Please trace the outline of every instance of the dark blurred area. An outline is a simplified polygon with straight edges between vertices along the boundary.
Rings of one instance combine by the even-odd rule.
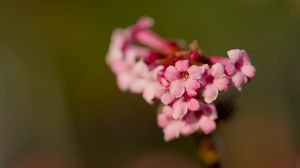
[[[162,132],[156,125],[156,106],[148,106],[140,96],[120,92],[115,83],[115,78],[104,62],[113,29],[117,27],[125,27],[134,23],[140,16],[147,15],[153,17],[156,22],[154,30],[167,38],[184,39],[189,42],[196,39],[202,48],[210,55],[225,55],[227,50],[235,48],[244,48],[250,53],[253,63],[257,69],[257,77],[240,93],[235,105],[236,113],[219,131],[219,137],[222,145],[221,156],[225,168],[300,168],[300,162],[300,63],[300,0],[189,0],[185,1],[175,0],[130,0],[126,1],[108,0],[91,1],[35,0],[0,0],[0,7],[0,168],[7,168],[127,168],[190,168],[201,167],[197,157],[196,145],[192,137],[179,139],[168,143],[164,142]]]

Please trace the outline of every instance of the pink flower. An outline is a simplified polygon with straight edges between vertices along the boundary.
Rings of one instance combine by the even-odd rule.
[[[137,30],[145,30],[152,26],[153,22],[152,18],[147,17],[143,17],[138,20],[138,21],[133,27],[125,28],[126,29],[119,28],[115,30],[114,31],[111,38],[111,42],[109,48],[109,50],[106,57],[106,62],[109,66],[110,65],[115,61],[117,60],[126,59],[126,52],[130,50],[134,50],[139,58],[144,58],[148,56],[150,52],[148,48],[136,45],[135,37],[131,37],[136,33]],[[143,40],[147,41],[147,38]]]
[[[213,132],[216,128],[216,124],[217,114],[215,106],[212,102],[217,98],[219,91],[228,91],[229,78],[232,79],[234,86],[240,90],[244,84],[255,76],[255,68],[251,63],[246,51],[237,49],[228,51],[228,58],[214,56],[209,58],[202,55],[196,42],[191,43],[190,49],[179,46],[177,41],[168,41],[150,30],[154,22],[150,17],[141,17],[133,26],[122,29],[114,30],[111,40],[108,53],[106,57],[106,62],[116,76],[118,87],[123,91],[129,91],[136,94],[141,94],[147,103],[153,104],[155,99],[159,99],[163,105],[162,112],[157,117],[157,123],[163,129],[165,141],[169,141],[180,136],[188,136],[200,130],[205,134]],[[203,94],[200,97],[199,93]]]
[[[197,95],[197,91],[200,87],[200,83],[198,81],[201,77],[202,72],[203,74],[203,69],[200,67],[195,65],[189,66],[189,61],[187,60],[180,60],[175,63],[175,66],[168,66],[165,72],[164,76],[170,83],[170,93],[172,97],[178,98],[182,96],[185,92],[190,96],[192,97]]]
[[[189,112],[184,118],[186,125],[181,131],[182,134],[185,135],[189,135],[199,130],[200,129],[202,130],[204,134],[208,134],[212,132],[216,129],[216,125],[215,121],[217,118],[217,112],[215,107],[214,104],[209,104],[201,103],[200,107],[202,107],[197,111],[193,112]]]
[[[215,130],[216,126],[215,120],[217,119],[217,113],[214,105],[212,104],[208,105],[204,103],[201,103],[201,107],[196,111],[188,111],[188,112],[185,116],[185,117],[179,120],[175,120],[172,116],[173,115],[173,111],[171,107],[169,106],[164,106],[162,109],[162,113],[160,113],[157,117],[157,123],[159,127],[163,128],[164,136],[165,141],[169,141],[173,139],[177,138],[181,135],[186,136],[190,135],[198,131],[198,130],[202,130],[205,134],[209,134]]]
[[[172,117],[172,108],[169,106],[164,106],[162,109],[162,113],[160,113],[157,117],[157,123],[159,127],[163,128],[164,136],[165,141],[169,141],[171,140],[179,137],[182,129],[185,125],[184,121],[178,120],[174,120]]]
[[[178,99],[177,99],[174,97],[167,91],[161,96],[161,100],[164,105],[168,105],[172,107],[172,117],[177,120],[180,119],[182,119],[188,111],[188,110],[193,111],[194,111],[198,110],[200,105],[198,100],[192,97],[185,96]]]
[[[135,65],[135,61],[136,53],[133,51],[129,51],[126,55],[126,59],[117,59],[111,62],[111,67],[113,72],[116,74],[117,78],[117,83],[120,90],[125,91],[130,90],[131,86],[133,82],[136,78],[136,76],[133,72],[133,69]]]
[[[154,23],[153,19],[149,17],[141,17],[136,24],[132,27],[132,31],[131,35],[134,40],[140,43],[150,47],[154,49],[158,50],[164,53],[170,53],[174,50],[175,50],[174,46],[169,42],[150,30]]]
[[[111,38],[111,42],[109,48],[106,58],[106,63],[109,65],[111,65],[114,61],[121,60],[124,58],[124,54],[122,50],[122,49],[124,45],[127,41],[129,37],[128,36],[128,30],[124,29],[116,29],[113,33]]]
[[[186,98],[181,98],[177,100],[176,101],[172,106],[172,112],[173,110],[172,116],[175,120],[182,119],[188,112],[189,111],[195,111],[199,109],[200,105],[199,101],[197,99],[188,97],[184,97]]]
[[[230,60],[230,64],[226,65],[230,68],[227,69],[230,69],[230,74],[232,77],[232,81],[235,86],[240,90],[241,90],[241,86],[247,83],[248,79],[253,79],[256,73],[255,67],[252,65],[249,59],[248,53],[244,50],[236,49],[232,49],[234,50],[229,50],[227,53]]]
[[[172,117],[176,120],[183,118],[184,116],[188,111],[188,110],[193,111],[194,111],[198,110],[200,105],[198,100],[194,98],[185,96],[178,99],[175,98],[171,96],[169,92],[166,92],[166,93],[162,95],[161,100],[164,105],[171,105],[172,107]]]
[[[133,69],[132,74],[134,74],[135,78],[132,82],[131,89],[132,92],[137,93],[142,93],[144,98],[149,104],[153,104],[153,99],[156,98],[160,98],[161,96],[164,92],[164,88],[161,87],[158,82],[157,77],[158,73],[163,70],[164,66],[158,66],[151,70],[148,67],[143,61],[138,61],[135,65]]]
[[[165,92],[165,88],[161,86],[157,80],[157,73],[163,69],[163,66],[159,66],[149,72],[149,76],[145,78],[144,79],[145,83],[144,81],[143,96],[143,97],[149,104],[153,104],[153,101],[156,97],[156,99],[160,99],[161,97]]]
[[[229,86],[229,82],[225,74],[224,73],[224,67],[222,64],[218,63],[215,63],[209,70],[208,64],[202,66],[205,68],[205,73],[204,73],[202,78],[204,79],[205,86],[202,96],[203,94],[204,99],[206,103],[210,103],[214,101],[217,97],[218,95],[218,91],[225,91],[227,90]]]
[[[150,104],[154,103],[153,102],[153,99],[156,98],[160,99],[161,96],[164,92],[163,88],[160,86],[158,81],[157,80],[157,73],[163,69],[163,66],[158,66],[152,70],[150,70],[146,64],[142,61],[138,61],[138,62],[135,61],[136,57],[136,52],[133,50],[129,50],[125,56],[125,59],[121,60],[117,60],[117,59],[111,63],[112,70],[116,74],[117,78],[117,83],[120,90],[125,91],[130,91],[137,94],[142,94],[144,99]]]

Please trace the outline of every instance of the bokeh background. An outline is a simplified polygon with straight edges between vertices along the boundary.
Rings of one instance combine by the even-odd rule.
[[[300,162],[300,62],[300,0],[125,0],[72,1],[62,0],[0,0],[0,168],[146,168],[150,167],[165,168],[188,168],[201,167],[197,157],[196,146],[193,138],[183,138],[167,143],[163,141],[162,131],[156,126],[155,117],[156,107],[151,107],[139,96],[121,92],[117,89],[114,76],[104,62],[112,31],[117,27],[125,27],[134,23],[138,17],[145,15],[152,16],[156,22],[154,30],[167,38],[184,39],[189,42],[196,39],[204,50],[211,55],[225,55],[227,50],[234,48],[244,48],[251,54],[252,62],[257,68],[257,77],[239,94],[235,116],[218,132],[222,145],[222,155],[225,168],[300,168]]]

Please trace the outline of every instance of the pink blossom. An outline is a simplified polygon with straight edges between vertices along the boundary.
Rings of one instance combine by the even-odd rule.
[[[194,98],[186,97],[185,98],[181,98],[177,100],[176,101],[172,106],[173,114],[172,112],[172,117],[176,120],[181,119],[186,115],[188,111],[195,111],[199,109],[200,105],[198,100]]]
[[[152,70],[150,70],[146,64],[142,61],[139,61],[135,66],[132,72],[135,76],[135,78],[132,82],[131,89],[132,92],[137,93],[141,93],[143,94],[143,98],[150,104],[152,104],[154,98],[158,98],[159,99],[164,92],[164,88],[160,86],[158,81],[157,78],[157,74],[161,71],[162,71],[164,67],[162,66],[158,66]]]
[[[157,117],[157,123],[159,127],[163,128],[164,136],[165,141],[169,141],[171,140],[179,137],[181,133],[181,131],[185,125],[184,121],[180,120],[174,120],[172,117],[172,108],[169,106],[164,106],[162,109],[162,113],[160,113]]]
[[[194,111],[198,110],[200,105],[198,100],[192,97],[186,96],[179,98],[179,99],[174,97],[167,91],[161,96],[161,100],[164,105],[168,105],[172,107],[172,116],[175,120],[183,118],[184,116],[188,111],[188,110],[193,111]]]
[[[208,134],[214,131],[216,127],[216,125],[215,121],[217,118],[217,112],[215,107],[214,104],[209,104],[201,103],[200,107],[202,107],[197,111],[193,112],[189,112],[184,118],[186,125],[181,131],[182,134],[185,135],[189,135],[195,132],[200,129],[206,134]]]
[[[210,103],[214,101],[217,97],[218,95],[218,91],[225,91],[228,89],[229,85],[228,79],[224,73],[224,67],[222,64],[218,63],[215,63],[209,70],[208,64],[202,66],[205,68],[205,72],[203,75],[203,77],[205,85],[204,89],[203,94],[202,94],[206,103]]]
[[[240,90],[241,90],[241,86],[245,84],[250,79],[254,78],[254,77],[256,73],[255,67],[251,64],[248,54],[245,50],[235,49],[231,50],[230,49],[227,53],[231,64],[228,64],[229,69],[231,69],[232,81],[235,86]]]
[[[150,30],[154,22],[150,17],[141,17],[133,26],[123,29],[118,29],[114,31],[106,58],[106,62],[116,76],[118,88],[123,91],[129,91],[136,94],[141,94],[148,104],[153,104],[156,99],[160,100],[163,105],[162,111],[157,118],[158,125],[163,129],[165,141],[169,141],[180,136],[188,136],[200,130],[205,134],[213,132],[216,128],[216,124],[217,114],[215,106],[212,102],[217,98],[219,91],[227,91],[229,86],[228,80],[231,79],[235,87],[241,90],[242,85],[255,76],[255,68],[251,63],[246,51],[237,49],[228,51],[228,58],[214,56],[209,58],[205,57],[194,41],[191,45],[189,49],[178,46],[179,42],[166,40]]]
[[[225,66],[229,63],[230,63],[230,60],[228,58],[220,56],[211,56],[210,55],[209,60],[212,64],[219,63],[220,63]],[[226,71],[226,68],[225,69]]]
[[[164,67],[161,66],[156,67],[156,68],[149,72],[150,76],[148,78],[144,78],[146,79],[144,84],[143,93],[143,97],[149,104],[153,104],[153,101],[156,97],[156,99],[160,99],[161,97],[164,93],[165,92],[165,88],[161,86],[157,80],[156,74]]]
[[[173,139],[177,138],[181,135],[186,136],[190,135],[198,131],[198,130],[202,130],[205,134],[208,134],[215,130],[216,126],[215,120],[217,119],[217,113],[214,105],[212,104],[206,105],[208,104],[201,103],[201,107],[196,111],[188,111],[188,112],[185,116],[185,117],[179,120],[175,120],[172,115],[173,115],[173,111],[171,107],[169,106],[164,106],[162,109],[162,113],[160,113],[157,117],[157,123],[159,127],[163,128],[164,136],[165,141],[169,141]]]
[[[168,66],[165,72],[164,76],[170,83],[170,94],[174,97],[178,98],[182,96],[185,92],[190,96],[192,97],[197,95],[197,91],[200,87],[200,83],[198,81],[201,77],[202,72],[203,74],[203,69],[200,67],[195,65],[189,66],[189,61],[187,60],[180,60],[175,63],[175,66]]]
[[[136,56],[136,52],[132,50],[131,50],[127,52],[125,59],[121,60],[116,60],[111,63],[112,70],[116,74],[118,87],[123,91],[130,91],[133,93],[139,94],[141,93],[146,101],[151,104],[153,103],[153,99],[156,98],[160,99],[161,96],[164,92],[163,88],[160,86],[158,81],[157,80],[157,73],[163,69],[163,66],[158,66],[155,68],[151,70],[148,67],[143,61],[135,62]]]
[[[126,54],[126,59],[117,59],[111,62],[111,67],[113,72],[116,74],[117,78],[117,83],[120,90],[125,91],[130,90],[131,86],[133,82],[136,78],[136,76],[133,72],[133,69],[135,65],[135,61],[134,60],[136,56],[135,52],[133,51],[131,51]]]
[[[138,20],[137,24],[132,27],[132,31],[131,35],[133,39],[140,43],[165,53],[169,53],[173,51],[175,49],[173,45],[169,42],[150,30],[151,25],[152,27],[154,22],[152,18],[148,17],[142,17]]]
[[[160,101],[161,99],[161,101],[164,105],[168,105],[172,103],[177,99],[171,95],[169,91],[166,90],[164,94],[162,95]]]
[[[132,27],[130,27],[125,29],[119,28],[114,31],[111,38],[111,42],[109,48],[106,58],[107,65],[111,65],[114,61],[119,60],[126,59],[126,52],[129,50],[133,50],[135,51],[137,56],[141,58],[145,58],[149,53],[150,51],[148,48],[136,45],[135,40],[132,36],[132,34],[138,30],[143,30],[148,28],[152,26],[153,22],[152,18],[147,17],[143,17]],[[148,39],[144,40],[147,41],[147,40]]]
[[[123,59],[124,58],[124,54],[122,50],[122,49],[124,45],[127,41],[129,37],[128,34],[128,30],[124,29],[116,29],[113,33],[111,38],[111,42],[109,48],[106,58],[106,62],[109,66],[110,65],[115,61],[118,61]]]

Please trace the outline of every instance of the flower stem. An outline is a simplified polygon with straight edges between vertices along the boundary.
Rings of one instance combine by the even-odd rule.
[[[201,162],[205,167],[210,168],[221,168],[220,155],[220,153],[217,147],[218,146],[213,136],[214,135],[208,135],[200,134],[195,136],[196,137],[197,149],[198,156]]]

